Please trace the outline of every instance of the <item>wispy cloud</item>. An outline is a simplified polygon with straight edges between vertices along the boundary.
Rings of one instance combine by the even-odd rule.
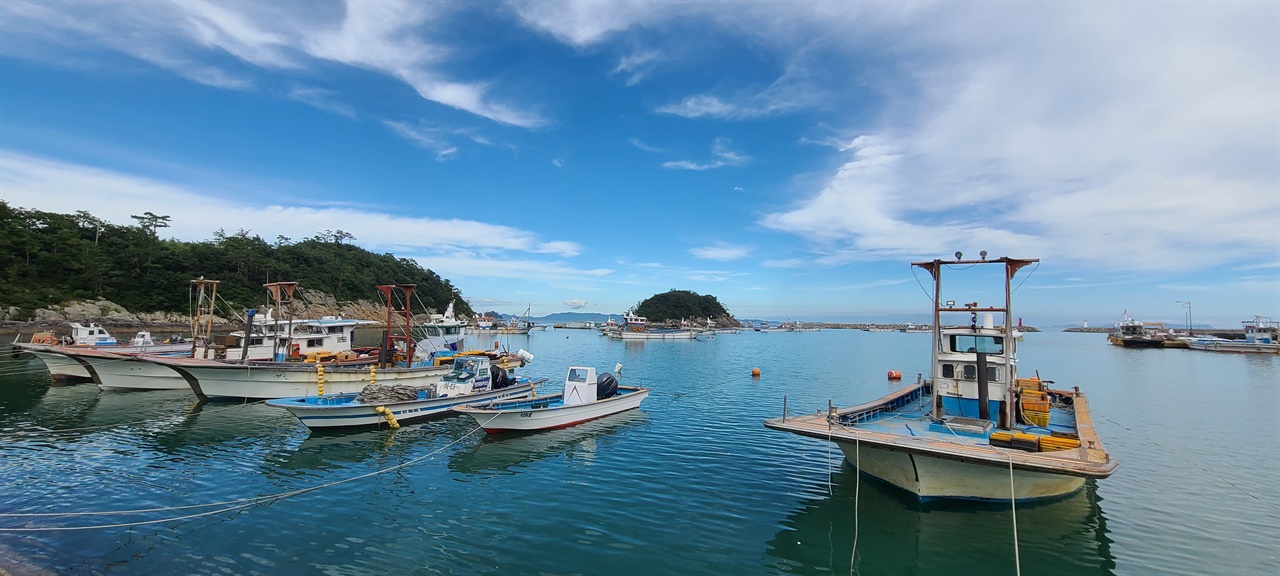
[[[627,142],[639,149],[647,152],[656,153],[666,153],[665,149],[649,145],[633,137],[627,139]]]
[[[562,303],[567,307],[571,309],[579,309],[583,308],[589,304],[588,300],[582,299],[572,299],[568,300],[563,300]]]
[[[490,94],[494,82],[461,82],[443,72],[455,52],[441,42],[431,43],[454,10],[454,5],[400,1],[348,2],[343,7],[279,3],[216,3],[199,1],[138,3],[88,2],[53,4],[11,0],[0,4],[0,31],[10,40],[0,44],[0,52],[32,59],[48,58],[53,51],[39,48],[48,46],[86,52],[104,48],[132,56],[201,83],[225,89],[248,90],[255,87],[255,76],[303,77],[307,70],[325,61],[373,71],[398,79],[413,88],[422,98],[509,125],[528,128],[543,126],[547,121],[535,111],[496,101]],[[225,62],[228,55],[239,62]]]
[[[627,55],[620,59],[616,67],[611,71],[611,75],[621,75],[626,77],[625,83],[629,86],[634,86],[642,80],[652,71],[654,62],[658,60],[660,54],[654,50],[647,50]]]
[[[690,254],[698,258],[723,261],[730,261],[740,259],[750,254],[754,249],[748,246],[734,245],[722,242],[718,242],[711,246],[695,248],[689,250]]]
[[[437,253],[452,254],[465,249],[477,259],[500,267],[502,255],[516,253],[552,255],[565,258],[577,255],[582,249],[577,243],[559,240],[546,240],[527,230],[471,220],[397,216],[342,204],[306,208],[299,203],[263,204],[260,197],[237,200],[219,189],[218,194],[195,185],[167,182],[0,150],[0,186],[9,205],[57,212],[66,210],[66,190],[82,190],[75,207],[114,223],[133,223],[129,216],[164,205],[164,213],[172,217],[172,226],[164,231],[174,237],[188,241],[207,240],[214,231],[209,222],[231,222],[269,238],[277,234],[301,239],[327,229],[341,229],[355,235],[357,245],[409,254]],[[593,276],[600,271],[579,271],[560,263],[540,263],[530,260],[517,260],[512,266],[522,269],[570,270]],[[284,190],[270,197],[287,197],[290,191]],[[482,264],[467,269],[483,269]]]
[[[308,104],[318,109],[354,119],[357,117],[355,110],[350,106],[334,99],[334,91],[314,87],[296,86],[287,91],[287,98]]]
[[[697,162],[685,160],[663,162],[661,166],[668,169],[679,169],[699,171],[712,169],[727,166],[740,166],[750,161],[750,157],[732,149],[728,140],[724,138],[717,138],[713,144],[711,152],[712,160],[704,162]]]
[[[441,161],[450,159],[456,156],[458,150],[456,146],[450,144],[443,132],[437,129],[420,126],[416,126],[403,122],[384,120],[383,124],[390,128],[394,133],[436,153],[436,160]]]

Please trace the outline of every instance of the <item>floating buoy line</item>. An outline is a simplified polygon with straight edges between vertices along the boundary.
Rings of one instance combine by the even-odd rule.
[[[411,466],[434,456],[482,430],[487,421],[438,449],[408,461],[355,476],[310,487],[272,494],[210,503],[143,509],[81,512],[25,513],[0,513],[0,518],[48,518],[125,515],[188,510],[221,506],[214,510],[150,520],[79,526],[56,526],[0,528],[0,533],[71,531],[129,527],[172,522],[214,515],[285,499],[307,493],[383,474]]]

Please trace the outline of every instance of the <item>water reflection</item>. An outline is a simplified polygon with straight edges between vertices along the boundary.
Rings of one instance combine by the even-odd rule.
[[[589,462],[594,459],[599,441],[611,435],[641,426],[647,421],[647,414],[641,410],[632,410],[566,428],[546,431],[488,436],[471,448],[459,451],[450,458],[448,466],[451,471],[466,473],[498,472],[515,473],[512,468],[521,468],[532,462],[550,457],[561,457]]]
[[[857,500],[858,531],[857,568],[860,573],[911,574],[1016,574],[1013,520],[1008,504],[943,501],[920,504],[914,497],[872,479],[863,478]],[[1059,500],[1017,506],[1018,545],[1022,572],[1041,575],[1114,574],[1115,564],[1105,519],[1094,484],[1089,481],[1083,490]],[[849,573],[855,528],[855,474],[847,467],[833,478],[831,496],[823,489],[782,521],[782,528],[768,544],[767,554],[777,560],[770,563],[774,570],[805,574]]]

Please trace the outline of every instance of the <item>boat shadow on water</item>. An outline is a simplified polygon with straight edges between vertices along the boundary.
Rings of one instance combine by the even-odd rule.
[[[780,522],[782,527],[767,544],[770,568],[801,574],[852,573],[850,561],[854,551],[855,513],[857,520],[857,572],[884,574],[1016,574],[1020,563],[1021,573],[1044,575],[1112,575],[1116,569],[1109,533],[1094,482],[1089,480],[1081,490],[1058,498],[1017,504],[1016,513],[1019,562],[1015,561],[1013,517],[1008,502],[979,502],[938,499],[922,501],[906,492],[864,475],[859,492],[857,474],[847,465],[832,477],[831,494],[826,494],[826,485]]]
[[[511,432],[495,436],[488,436],[468,449],[459,450],[450,457],[448,467],[451,471],[470,474],[496,473],[515,474],[517,469],[539,460],[555,457],[588,460],[594,458],[599,442],[624,431],[641,427],[647,422],[649,416],[642,410],[631,410],[565,428],[526,432]]]

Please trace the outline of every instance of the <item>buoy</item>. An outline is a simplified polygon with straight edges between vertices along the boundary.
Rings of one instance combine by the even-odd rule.
[[[887,376],[889,380],[900,380],[902,377],[902,372],[895,370],[889,370]]]
[[[757,367],[753,368],[752,367],[751,373],[752,377],[760,377],[761,373],[761,370]]]

